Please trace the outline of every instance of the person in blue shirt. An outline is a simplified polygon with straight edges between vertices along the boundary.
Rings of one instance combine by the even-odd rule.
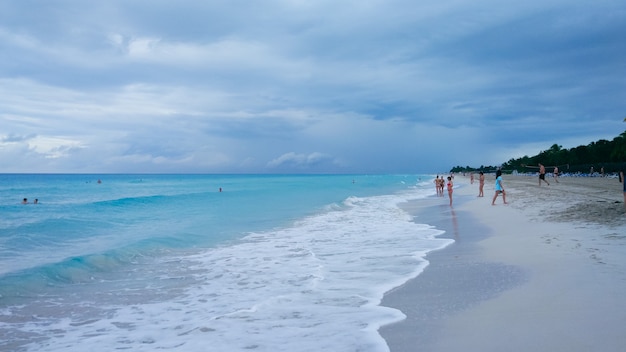
[[[496,174],[495,189],[495,193],[492,201],[492,205],[495,205],[495,202],[499,194],[501,193],[502,195],[503,200],[504,204],[508,204],[506,201],[506,195],[503,184],[502,183],[502,174],[501,170],[497,170]]]

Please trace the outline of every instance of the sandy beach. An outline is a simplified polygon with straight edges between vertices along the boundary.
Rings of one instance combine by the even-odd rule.
[[[501,196],[492,207],[491,202],[494,192],[494,175],[486,175],[485,197],[478,198],[478,181],[471,185],[468,177],[456,176],[453,208],[448,205],[447,195],[404,205],[417,222],[431,224],[446,231],[446,236],[457,240],[453,245],[427,255],[430,265],[415,279],[385,295],[382,305],[398,308],[408,317],[402,322],[382,327],[380,331],[392,352],[440,351],[617,351],[626,349],[626,213],[623,202],[622,185],[614,178],[592,178],[562,177],[558,183],[549,177],[550,186],[538,186],[537,176],[503,176],[508,205],[503,205]]]

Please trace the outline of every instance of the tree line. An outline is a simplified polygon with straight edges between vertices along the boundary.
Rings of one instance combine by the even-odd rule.
[[[602,139],[587,145],[583,145],[565,150],[561,145],[554,144],[548,149],[540,152],[534,156],[526,156],[515,159],[511,159],[499,166],[487,166],[481,165],[480,167],[460,166],[456,166],[451,169],[451,172],[467,172],[474,171],[493,172],[499,168],[506,172],[532,172],[536,171],[536,166],[540,163],[546,166],[549,172],[557,165],[561,172],[572,173],[588,173],[592,170],[598,173],[602,168],[605,173],[611,173],[618,172],[620,168],[626,160],[626,131],[625,131],[610,141]]]

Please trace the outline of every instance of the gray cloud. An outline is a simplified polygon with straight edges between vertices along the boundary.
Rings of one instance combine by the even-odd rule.
[[[260,2],[214,1],[202,4],[195,1],[113,1],[91,3],[69,0],[45,2],[4,2],[0,15],[0,157],[9,172],[421,172],[446,170],[456,164],[493,164],[547,148],[554,143],[573,146],[602,138],[610,139],[623,132],[624,98],[626,13],[621,2],[545,1],[514,2],[414,1],[334,2],[266,1]]]

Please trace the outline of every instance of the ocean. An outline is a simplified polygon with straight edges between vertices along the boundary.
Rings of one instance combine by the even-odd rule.
[[[168,175],[0,174],[0,351],[34,351],[87,350],[91,352],[120,350],[141,351],[389,351],[378,331],[379,326],[403,320],[403,312],[379,305],[384,293],[417,276],[427,266],[426,253],[449,245],[452,240],[439,237],[444,232],[426,224],[418,224],[398,205],[408,201],[418,201],[435,194],[431,175]]]

